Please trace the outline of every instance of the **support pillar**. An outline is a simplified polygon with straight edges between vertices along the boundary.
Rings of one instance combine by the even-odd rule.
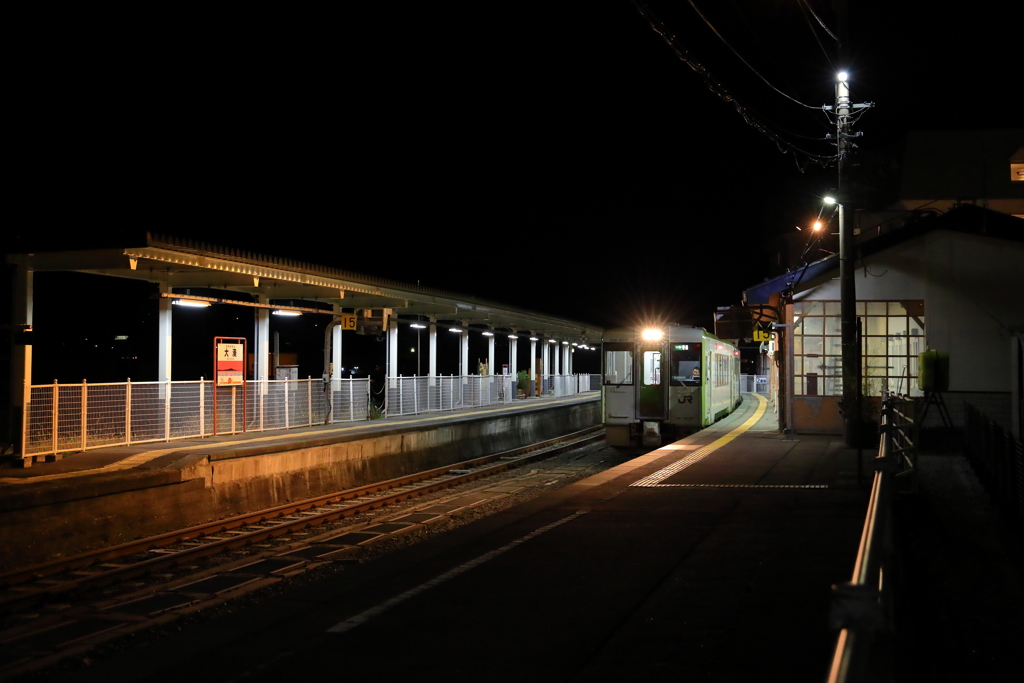
[[[557,375],[561,374],[560,370],[561,370],[560,358],[562,354],[562,346],[560,342],[556,341],[556,344],[554,352],[554,370],[553,374]]]
[[[494,365],[495,357],[495,340],[494,336],[488,336],[488,374],[492,376],[496,374]]]
[[[343,376],[343,341],[342,328],[341,324],[337,324],[332,329],[331,365],[332,367],[331,380],[340,380]],[[341,311],[340,306],[335,305],[335,315],[340,317]]]
[[[271,310],[267,308],[256,308],[256,329],[254,349],[254,379],[265,381],[273,378],[271,374],[270,321]],[[268,303],[268,297],[260,294],[257,301],[262,304]]]
[[[437,367],[437,326],[435,322],[430,322],[428,326],[428,374],[429,378],[428,383],[431,387],[436,385]]]
[[[543,376],[549,374],[549,366],[550,342],[548,339],[544,339],[541,354],[542,352],[541,369],[541,376],[540,381],[543,381]],[[541,387],[541,393],[543,393],[543,387]]]
[[[7,437],[13,447],[13,454],[25,458],[25,446],[23,439],[25,433],[31,395],[32,375],[32,342],[34,272],[25,263],[15,263],[12,269],[12,302],[10,363],[9,408],[7,419]],[[22,461],[25,466],[29,466],[33,460],[29,458]]]
[[[397,386],[396,380],[398,376],[398,354],[399,350],[398,343],[398,322],[395,318],[388,321],[387,353],[388,351],[387,368],[387,375],[389,379],[387,385],[392,388]]]
[[[158,357],[157,380],[163,382],[171,379],[172,375],[172,300],[161,296],[158,301]],[[165,283],[159,283],[159,294],[170,293],[170,287]]]
[[[460,373],[463,377],[463,383],[466,383],[465,377],[469,374],[469,332],[467,327],[463,327],[460,333]]]
[[[517,344],[518,340],[509,338],[509,365],[510,375],[515,378],[518,372],[517,363]]]
[[[537,379],[536,376],[537,355],[536,350],[537,342],[537,338],[531,335],[530,342],[530,359],[528,367],[528,372],[530,379],[530,396],[536,396],[537,394],[536,384],[535,383]]]

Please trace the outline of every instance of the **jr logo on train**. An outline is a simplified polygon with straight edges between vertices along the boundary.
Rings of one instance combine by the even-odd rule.
[[[607,443],[613,446],[656,446],[679,439],[713,423],[735,410],[741,399],[739,388],[740,357],[737,348],[697,327],[669,325],[655,328],[615,329],[605,332],[602,342],[602,404]]]

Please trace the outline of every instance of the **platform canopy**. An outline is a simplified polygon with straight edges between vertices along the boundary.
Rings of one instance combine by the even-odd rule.
[[[160,283],[162,297],[255,307],[284,308],[313,313],[350,312],[371,309],[389,309],[391,316],[467,326],[472,325],[525,332],[563,340],[600,339],[601,329],[591,324],[576,322],[448,291],[246,251],[148,233],[124,247],[11,254],[7,260],[36,272],[56,271],[88,273]],[[217,291],[238,293],[229,297],[218,296]]]

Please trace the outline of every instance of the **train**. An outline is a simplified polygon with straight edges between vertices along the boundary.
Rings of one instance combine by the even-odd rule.
[[[602,339],[602,411],[608,445],[622,447],[641,445],[658,447],[664,440],[675,441],[712,424],[733,412],[742,400],[739,388],[740,354],[734,346],[695,326],[662,325],[653,327],[613,329],[605,332]]]

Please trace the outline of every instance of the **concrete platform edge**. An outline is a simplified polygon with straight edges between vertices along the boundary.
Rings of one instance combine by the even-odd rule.
[[[381,432],[339,435],[339,439],[298,439],[288,451],[277,445],[269,454],[247,449],[248,455],[215,459],[208,452],[170,453],[145,467],[80,476],[74,479],[4,485],[0,497],[0,547],[4,548],[1,571],[39,563],[61,555],[72,554],[316,495],[453,463],[488,453],[506,450],[600,424],[600,401],[590,400],[481,416],[466,415],[428,427],[406,426]]]

